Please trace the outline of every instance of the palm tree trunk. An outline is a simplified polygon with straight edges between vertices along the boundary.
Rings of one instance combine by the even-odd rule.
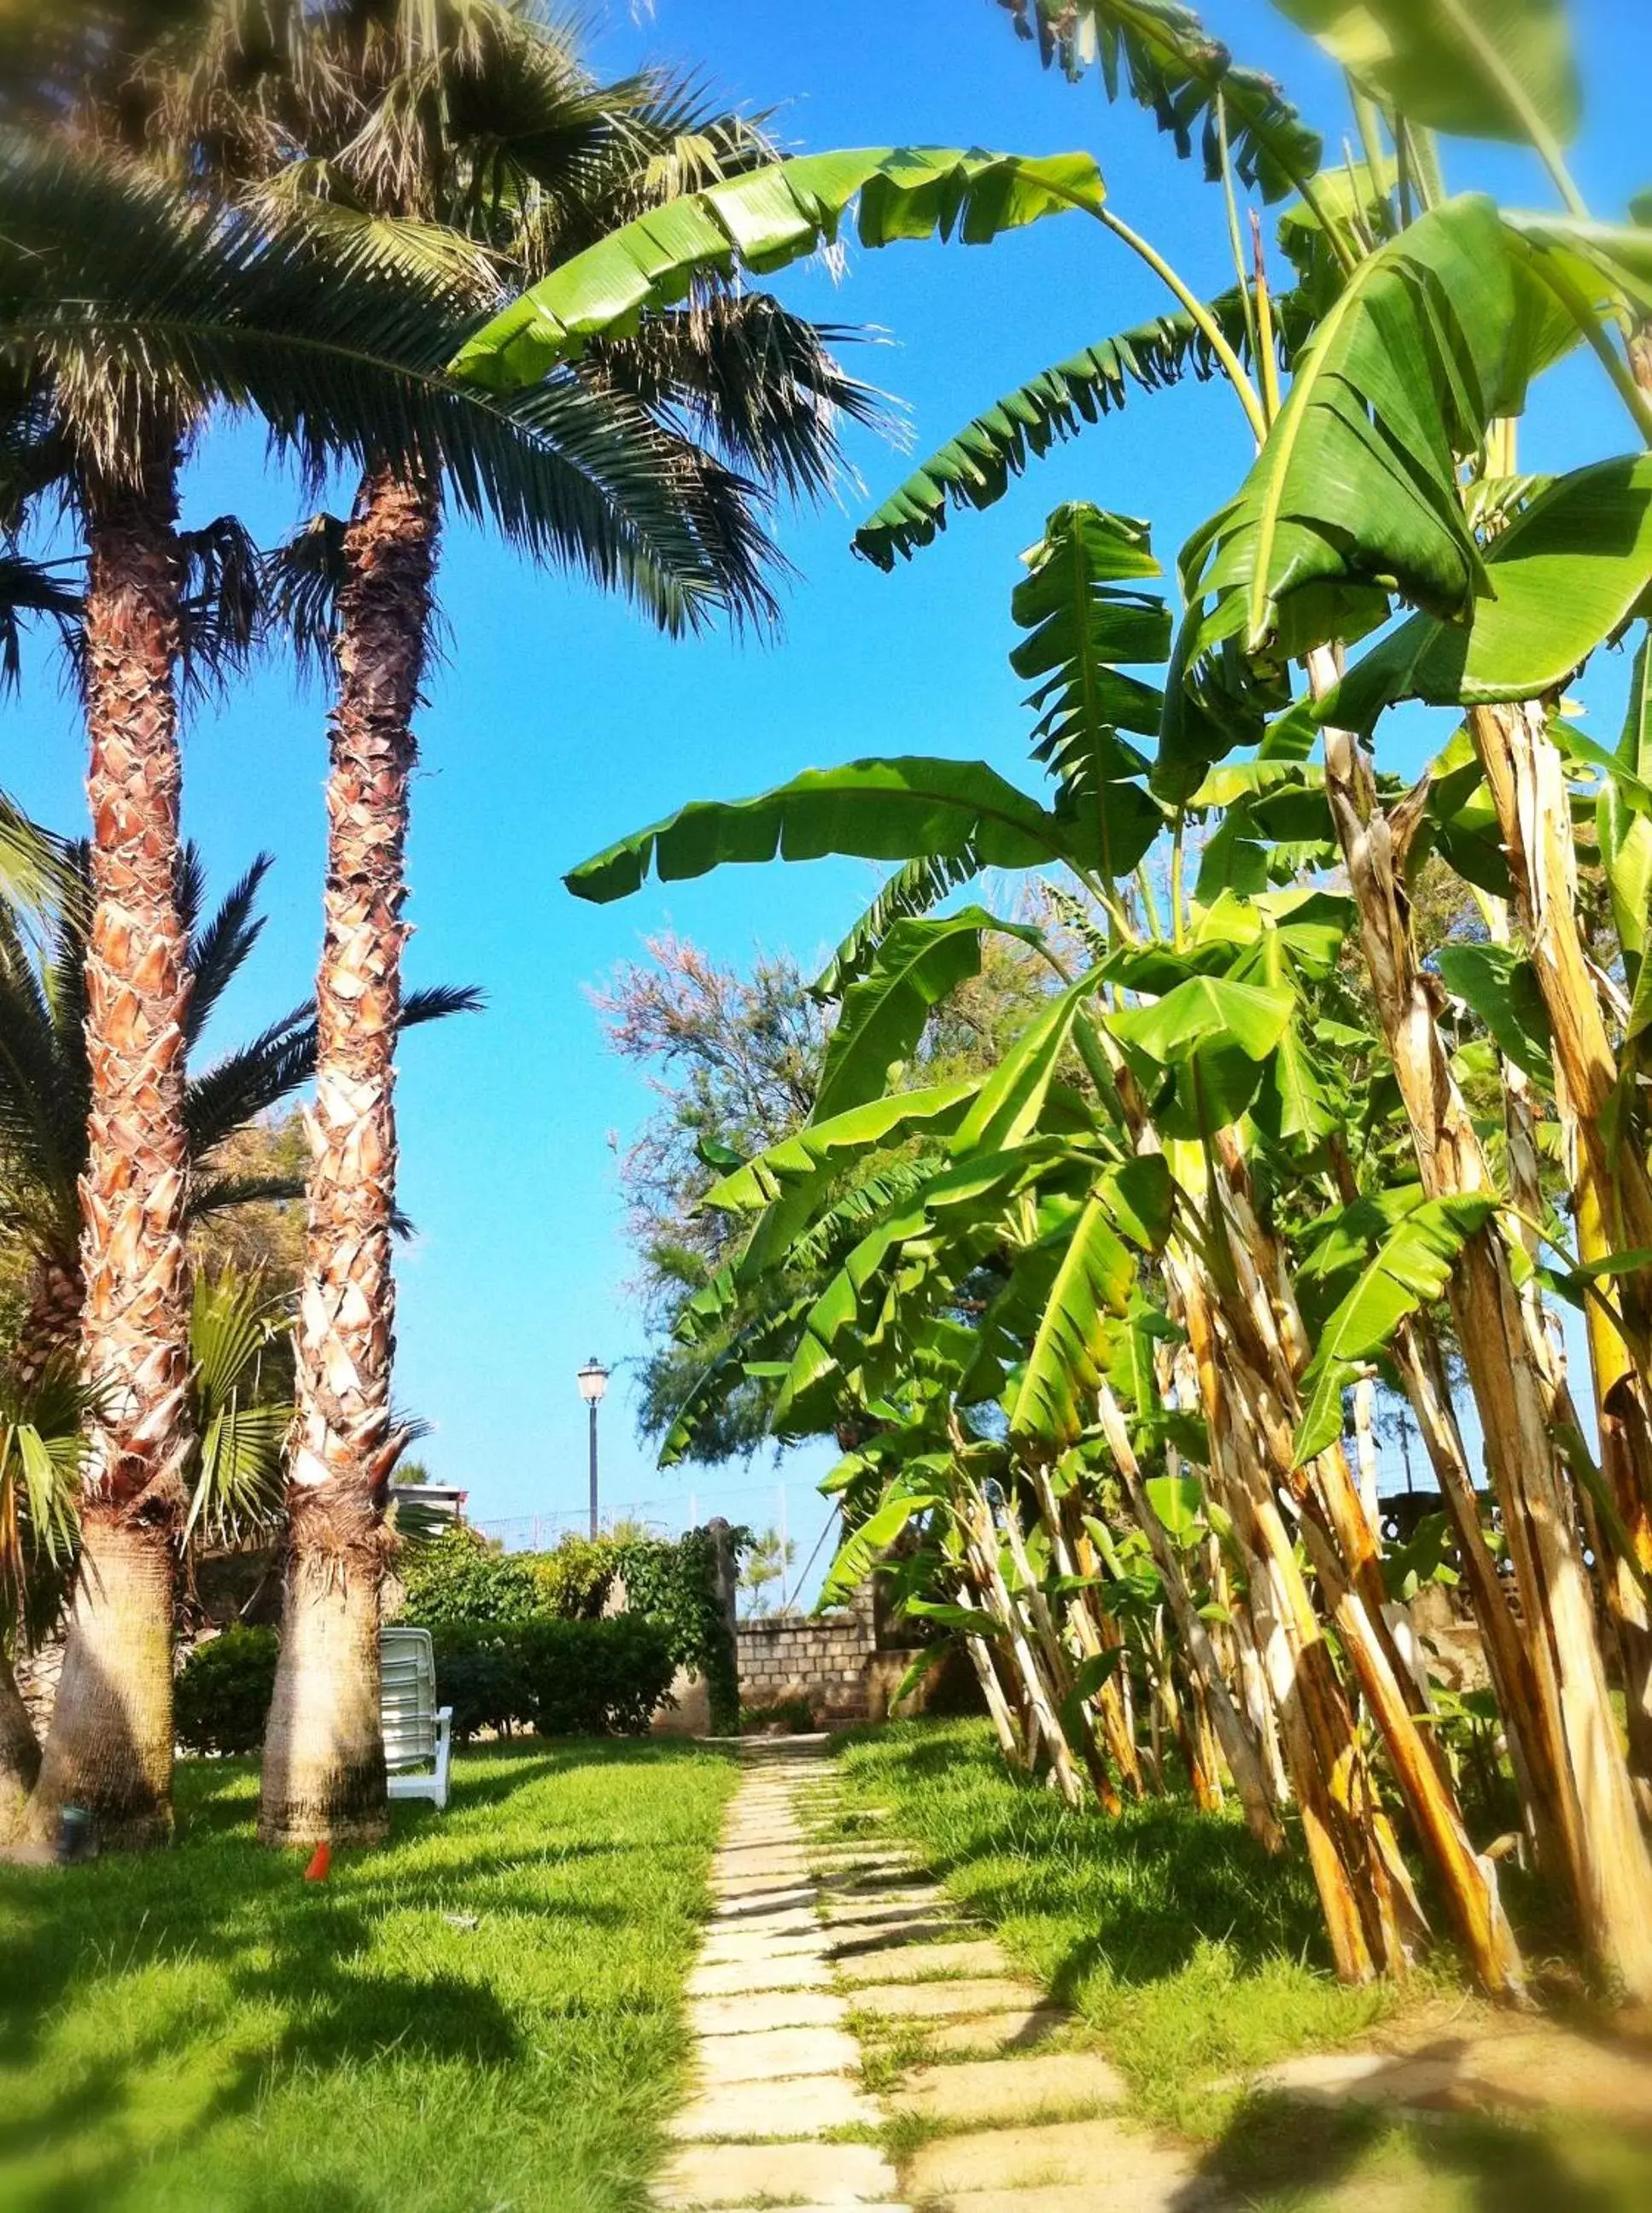
[[[424,667],[438,531],[437,503],[431,491],[382,469],[366,476],[346,538],[338,648],[339,686],[332,722],[324,945],[319,972],[316,1106],[306,1122],[312,1151],[307,1258],[296,1336],[296,1419],[289,1484],[290,1533],[282,1649],[265,1751],[260,1833],[267,1843],[381,1840],[387,1823],[377,1642],[386,1541],[382,1509],[402,1439],[393,1431],[391,1401],[394,1295],[391,1262],[396,1160],[393,1052],[400,1007],[408,783],[417,753],[411,726]]]
[[[38,1777],[41,1755],[28,1711],[19,1692],[9,1658],[0,1647],[0,1844],[11,1841],[22,1827],[28,1796]]]
[[[87,1808],[106,1846],[164,1841],[171,1829],[173,1616],[182,1464],[188,1448],[189,1271],[186,1231],[189,1150],[184,1118],[187,939],[176,902],[180,782],[174,686],[180,568],[175,535],[177,448],[171,438],[153,439],[133,482],[86,491],[88,568],[85,625],[94,908],[87,956],[87,1036],[91,1095],[87,1171],[82,1184],[84,1371],[97,1399],[91,1422],[79,1561],[64,1663],[34,1802],[34,1825],[48,1832],[67,1802]]]

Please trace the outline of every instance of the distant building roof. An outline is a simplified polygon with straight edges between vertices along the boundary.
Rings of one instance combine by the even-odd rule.
[[[468,1495],[467,1488],[433,1483],[403,1484],[396,1483],[392,1485],[393,1494],[396,1500],[420,1506],[436,1513],[445,1514],[458,1521],[463,1521]]]

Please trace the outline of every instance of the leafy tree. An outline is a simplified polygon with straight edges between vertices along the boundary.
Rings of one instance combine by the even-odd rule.
[[[770,1612],[769,1590],[777,1582],[782,1583],[783,1598],[784,1579],[796,1563],[796,1541],[783,1538],[777,1529],[772,1528],[757,1534],[740,1565],[738,1584],[747,1600],[747,1612],[752,1618],[766,1618]]]
[[[58,898],[41,931],[26,911],[0,906],[0,1231],[27,1259],[27,1282],[10,1361],[26,1388],[53,1362],[73,1361],[83,1305],[79,1186],[88,1158],[88,1113],[92,1087],[87,1036],[86,964],[92,899],[89,851],[78,843],[64,849]],[[193,1250],[268,1276],[271,1236],[293,1240],[293,1220],[279,1211],[302,1197],[302,1159],[295,1153],[296,1116],[273,1125],[265,1118],[314,1076],[316,1035],[313,1003],[279,1017],[248,1042],[207,1060],[186,1082],[185,1111],[192,1176],[186,1216]],[[263,934],[258,900],[272,862],[261,855],[215,909],[204,911],[205,875],[195,848],[185,847],[178,895],[192,984],[184,1039],[192,1054],[204,1053],[213,1016]],[[477,993],[445,987],[412,994],[403,1013],[403,1028],[477,1006]]]

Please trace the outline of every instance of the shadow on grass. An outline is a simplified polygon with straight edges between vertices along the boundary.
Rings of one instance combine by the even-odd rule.
[[[1061,2003],[1076,2007],[1086,1980],[1102,1966],[1115,1984],[1146,1984],[1186,1970],[1207,1940],[1222,1942],[1240,1972],[1254,1971],[1286,1955],[1329,1967],[1323,1925],[1302,1855],[1270,1858],[1237,1818],[1194,1817],[1190,1803],[1176,1798],[1129,1804],[1117,1818],[1068,1814],[1038,1787],[984,1767],[982,1743],[950,1728],[899,1744],[899,1795],[920,1823],[928,1864],[967,1904],[995,1923],[1036,1917],[1082,1926],[1046,1972],[1052,1994]],[[869,1762],[872,1780],[895,1753],[895,1742],[862,1736],[848,1741]]]
[[[1597,2126],[1557,2134],[1542,2122],[1468,2112],[1401,2111],[1380,2102],[1387,2071],[1399,2080],[1423,2060],[1448,2070],[1466,2048],[1461,2041],[1447,2039],[1395,2062],[1393,2069],[1367,2079],[1360,2101],[1332,2104],[1264,2094],[1246,2100],[1201,2165],[1199,2178],[1172,2203],[1176,2213],[1190,2213],[1207,2204],[1212,2184],[1250,2204],[1292,2204],[1360,2180],[1367,2169],[1416,2162],[1432,2180],[1455,2182],[1459,2204],[1475,2213],[1638,2213],[1652,2198],[1652,2141],[1615,2131],[1620,2155],[1611,2173],[1591,2173],[1588,2149],[1599,2149]]]
[[[544,1960],[543,1986],[527,2003],[571,2025],[635,2010],[635,1997],[606,2009],[563,1960],[624,1954],[636,1897],[656,1893],[710,1843],[677,1836],[648,1802],[671,1765],[694,1757],[692,1748],[573,1744],[472,1752],[459,1768],[449,1809],[399,1806],[387,1852],[339,1855],[328,1884],[302,1885],[299,1855],[264,1851],[252,1838],[257,1777],[250,1762],[190,1763],[179,1769],[180,1843],[172,1852],[65,1869],[0,1869],[0,2069],[31,2083],[27,2102],[0,2083],[0,2163],[25,2162],[0,2189],[9,2213],[58,2213],[124,2199],[132,2158],[124,2142],[140,2101],[152,2108],[157,2082],[199,2044],[223,2035],[225,2064],[201,2104],[165,2136],[168,2155],[188,2155],[218,2124],[249,2114],[272,2087],[404,2061],[430,2070],[532,2069],[536,2055],[488,1977],[497,1943],[470,1965],[463,1914],[523,1924],[522,1955]],[[237,2213],[309,2204],[343,2213],[382,2202],[348,2180],[275,2190],[254,2163],[233,2199]],[[109,2045],[63,2064],[52,2052],[64,2021],[99,2013],[101,1984],[110,1990]],[[644,1771],[613,1796],[588,1771],[619,1765]],[[266,2025],[250,2048],[229,2032],[246,2020]],[[62,2177],[39,2173],[40,2160],[63,2146]],[[130,2012],[126,1991],[145,1984],[156,1995]],[[149,1971],[176,1972],[175,1986],[151,1983]],[[341,2145],[338,2160],[348,2176],[356,2148]]]

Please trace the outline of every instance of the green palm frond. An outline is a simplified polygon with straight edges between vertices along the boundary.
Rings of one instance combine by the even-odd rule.
[[[303,1198],[307,1186],[302,1176],[216,1175],[208,1171],[192,1176],[187,1212],[190,1222],[197,1223],[229,1209],[254,1204],[293,1202]]]
[[[257,1280],[228,1270],[215,1277],[197,1277],[191,1319],[192,1391],[198,1441],[183,1542],[199,1533],[223,1541],[276,1523],[282,1509],[282,1448],[291,1418],[290,1317]]]
[[[15,692],[21,683],[22,645],[25,633],[34,621],[44,619],[54,627],[60,643],[72,654],[78,647],[82,603],[76,563],[40,563],[9,552],[0,554],[0,694]]]
[[[193,982],[186,1033],[187,1045],[194,1046],[223,994],[255,947],[265,929],[265,918],[255,912],[257,898],[265,879],[274,863],[272,855],[259,854],[203,929],[192,929],[188,962]]]
[[[302,220],[277,229],[238,215],[197,208],[142,171],[13,134],[0,137],[0,343],[50,390],[87,467],[118,471],[127,465],[136,422],[194,419],[212,402],[260,414],[276,442],[319,479],[334,462],[389,453],[442,483],[458,509],[496,525],[510,541],[630,594],[659,622],[678,628],[723,604],[750,605],[765,548],[728,524],[728,484],[627,397],[568,372],[510,399],[491,398],[447,377],[443,366],[480,320],[471,303],[437,284],[416,281],[364,235],[341,242]]]
[[[817,325],[789,312],[766,294],[710,290],[691,306],[645,318],[634,337],[593,347],[585,372],[610,379],[694,440],[709,442],[733,466],[800,501],[830,492],[842,468],[837,427],[840,419],[885,432],[894,422],[883,396],[845,371],[832,351],[860,335],[850,326]]]
[[[27,1392],[8,1375],[0,1374],[0,1649],[39,1641],[57,1613],[77,1534],[77,1508],[83,1459],[85,1425],[94,1399],[64,1363],[53,1363]]]
[[[185,1113],[192,1153],[197,1158],[206,1155],[234,1133],[302,1088],[314,1073],[317,1042],[312,1007],[305,1006],[293,1011],[188,1082]]]

